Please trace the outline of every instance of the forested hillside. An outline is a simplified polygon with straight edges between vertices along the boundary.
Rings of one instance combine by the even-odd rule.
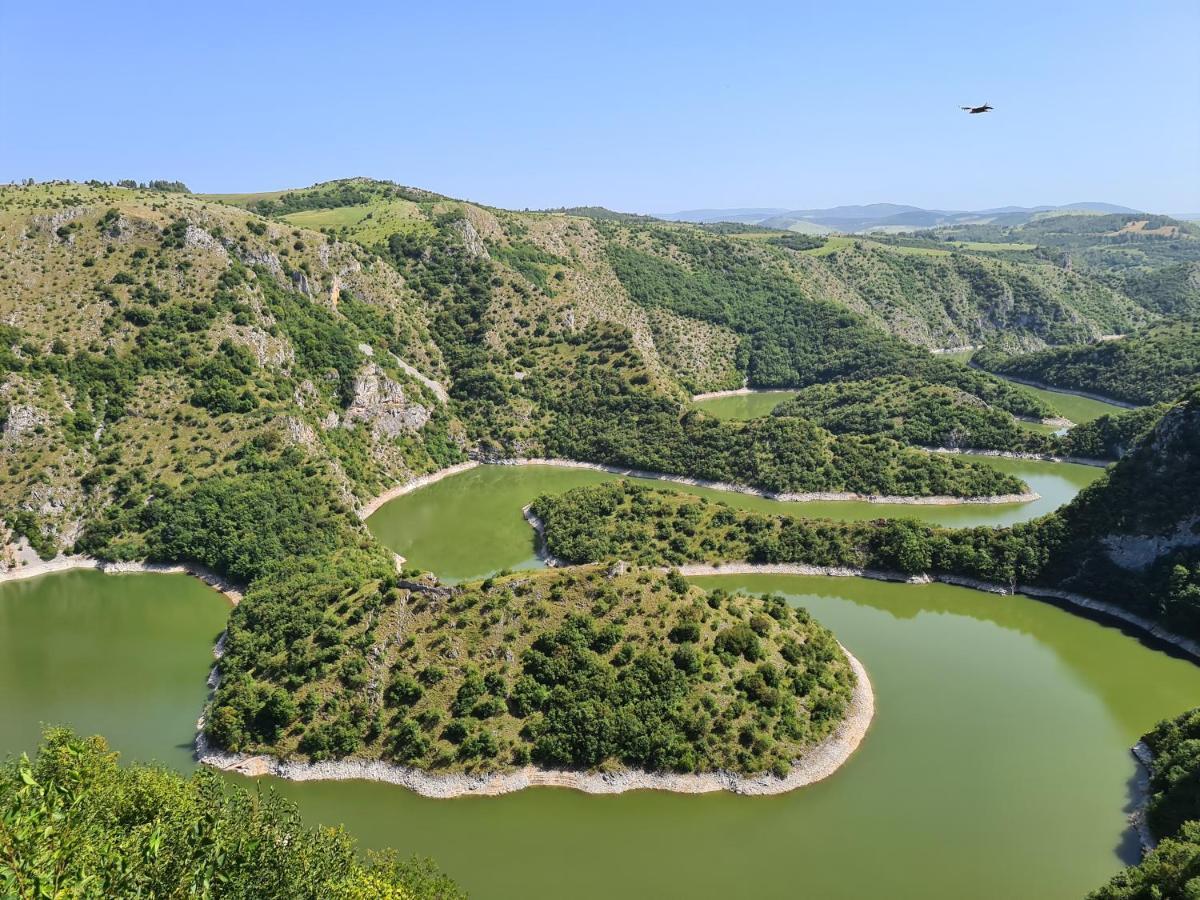
[[[1101,460],[1118,460],[1160,419],[1170,404],[1159,404],[1101,416],[1090,422],[1061,428],[1052,434],[1034,430],[1026,422],[966,391],[901,376],[894,376],[863,381],[845,381],[808,387],[773,409],[773,416],[802,417],[836,434],[883,435],[913,447],[967,449]]]
[[[885,323],[889,329],[917,343],[937,347],[973,345],[1000,339],[1011,345],[1028,348],[1093,339],[1101,335],[1127,331],[1148,319],[1148,313],[1132,298],[1100,280],[1027,254],[1002,258],[994,253],[971,252],[955,246],[951,250],[858,242],[842,247],[817,259],[845,288],[846,302]]]
[[[0,514],[46,556],[74,541],[83,525],[115,506],[137,510],[148,496],[256,466],[260,457],[292,454],[309,460],[328,482],[328,501],[352,505],[389,485],[462,458],[466,438],[436,383],[448,373],[423,307],[412,301],[397,271],[360,248],[173,193],[74,186],[0,190],[0,438],[9,472],[0,482]]]
[[[170,190],[53,184],[0,190],[1,416],[8,477],[0,481],[0,508],[14,542],[8,551],[27,560],[69,549],[105,558],[198,563],[247,586],[244,601],[234,610],[207,733],[218,746],[288,751],[319,759],[359,752],[451,769],[518,763],[772,769],[837,719],[838,676],[826,702],[736,715],[771,716],[772,741],[701,743],[692,726],[713,684],[761,698],[783,697],[773,675],[726,659],[708,640],[671,639],[678,622],[654,619],[649,597],[682,616],[683,603],[713,622],[758,602],[694,597],[669,578],[617,583],[520,579],[447,594],[403,577],[354,514],[367,496],[469,456],[555,455],[751,484],[773,491],[996,495],[1023,485],[989,468],[905,445],[968,432],[976,442],[1035,441],[1017,430],[1012,415],[1041,417],[1049,412],[1037,398],[950,358],[935,357],[853,311],[834,296],[810,293],[792,256],[825,248],[796,248],[691,227],[490,210],[411,189],[355,180],[266,197],[226,197],[221,204]],[[901,567],[906,572],[932,565],[1012,583],[1046,572],[1065,521],[995,532],[980,528],[953,535],[909,525],[790,527],[710,515],[698,531],[672,511],[671,527],[638,545],[654,561],[709,555],[716,547],[778,560],[820,558]],[[564,688],[534,653],[558,644],[594,664],[597,681],[564,686],[616,709],[643,671],[671,675],[643,696],[672,740],[646,742],[615,721],[603,752],[573,743],[570,726],[541,693]],[[699,387],[754,383],[809,387],[789,412],[746,423],[721,422],[688,408],[687,393]],[[400,621],[425,628],[426,639],[458,654],[442,678],[409,665],[412,648],[379,637]],[[1169,573],[1141,594],[1173,627],[1192,628],[1184,611],[1192,576]],[[487,679],[485,661],[504,648],[532,667],[510,683]],[[1108,445],[1131,440],[1152,418],[1109,424],[1091,439]],[[570,601],[595,621],[585,627],[533,594]],[[446,624],[461,622],[472,646],[446,648]],[[1086,542],[1086,516],[1073,519],[1066,539]],[[513,712],[518,682],[529,690],[523,716]],[[499,624],[519,613],[529,630]]]
[[[1179,221],[1166,216],[1125,212],[1102,215],[1039,215],[1028,221],[1009,222],[1003,215],[991,222],[940,228],[916,236],[936,246],[970,247],[978,254],[1019,262],[1046,263],[1076,272],[1081,272],[1121,293],[1152,315],[1181,316],[1200,314],[1200,228],[1194,223]],[[1127,329],[1119,328],[1108,333],[1124,333]]]
[[[976,353],[972,360],[984,369],[1053,386],[1095,393],[1136,404],[1154,403],[1174,399],[1200,380],[1200,318],[1186,318],[1155,325],[1121,339],[1091,344],[1050,349],[1023,355],[1010,355],[989,349]]]
[[[737,382],[750,343],[729,327],[662,308],[645,309],[629,299],[609,263],[605,242],[590,219],[497,212],[392,185],[355,181],[240,203],[272,213],[279,221],[175,191],[64,184],[0,190],[0,432],[10,472],[0,485],[0,515],[44,557],[72,544],[86,524],[140,509],[146,498],[295,456],[327,480],[331,495],[349,509],[389,486],[478,453],[505,455],[556,454],[726,480],[750,480],[767,489],[976,495],[1017,491],[1021,486],[976,466],[914,455],[893,442],[841,438],[796,422],[774,456],[746,464],[756,428],[703,421],[687,412],[683,388]],[[901,343],[827,304],[817,306],[830,323],[846,316],[848,341],[881,348],[875,359],[858,354],[850,369],[888,355],[1033,415],[1040,405],[1001,382]],[[129,534],[108,551],[136,555],[140,539]],[[353,242],[291,224],[307,218]],[[814,470],[797,468],[803,459],[820,461]],[[329,215],[351,224],[323,225]]]

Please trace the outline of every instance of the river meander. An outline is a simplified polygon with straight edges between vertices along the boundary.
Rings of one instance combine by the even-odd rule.
[[[407,559],[409,564],[434,571],[447,582],[480,578],[507,568],[515,571],[538,566],[533,535],[520,510],[542,493],[559,493],[578,486],[616,480],[619,476],[592,470],[543,466],[481,466],[442,480],[386,504],[368,520],[368,525],[384,544]],[[1042,515],[1069,501],[1081,489],[1103,474],[1100,468],[1081,465],[985,457],[971,459],[1023,478],[1042,498],[1029,503],[934,506],[876,504],[854,501],[778,502],[756,496],[644,479],[629,479],[653,487],[683,491],[742,508],[763,512],[852,520],[906,517],[948,526],[1005,525]]]
[[[743,420],[769,415],[776,406],[796,395],[795,391],[758,390],[743,394],[735,394],[713,397],[693,402],[693,406],[719,419],[730,420]],[[1079,396],[1065,392],[1033,387],[1028,385],[1019,385],[1020,389],[1033,394],[1045,401],[1058,416],[1064,417],[1077,424],[1089,422],[1103,415],[1124,412],[1125,408],[1099,400]],[[1035,430],[1054,431],[1057,426],[1034,426]]]
[[[343,824],[366,844],[432,856],[478,898],[595,898],[659,896],[723,897],[1078,898],[1112,874],[1133,852],[1124,814],[1135,769],[1128,748],[1151,724],[1200,702],[1200,667],[1153,650],[1116,630],[1029,598],[997,596],[955,587],[792,576],[722,576],[698,582],[780,593],[812,610],[870,670],[876,693],[877,715],[859,752],[830,779],[787,795],[760,798],[639,793],[591,797],[564,790],[536,789],[496,798],[424,799],[394,786],[364,782],[286,783],[263,779],[296,802],[308,820]],[[183,575],[104,575],[89,570],[0,585],[0,752],[32,749],[40,722],[68,722],[85,731],[102,731],[126,754],[186,768],[214,640],[229,607],[221,596]],[[414,562],[462,579],[535,562],[520,507],[538,493],[611,477],[583,470],[481,467],[393,501],[369,522],[379,535]],[[1061,480],[1059,503],[1099,472],[1036,463]],[[1030,510],[971,506],[962,521],[1007,521]],[[946,508],[905,507],[903,512],[923,518],[947,514]],[[850,516],[860,504],[820,504]],[[733,502],[784,506],[748,497],[723,495]]]

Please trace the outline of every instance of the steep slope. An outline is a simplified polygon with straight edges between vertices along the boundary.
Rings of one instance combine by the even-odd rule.
[[[810,272],[817,265],[827,270],[841,287],[841,301],[882,322],[889,330],[924,346],[953,347],[978,344],[997,337],[1017,346],[1032,347],[1094,339],[1104,334],[1122,333],[1148,320],[1149,315],[1129,298],[1095,279],[1045,263],[1017,263],[963,251],[918,253],[861,242],[809,260],[799,253],[797,263]]]
[[[474,452],[486,455],[553,454],[720,479],[759,478],[768,489],[961,494],[971,496],[1021,491],[1020,483],[959,461],[922,457],[887,441],[866,444],[802,425],[770,458],[746,465],[751,430],[689,415],[682,386],[737,385],[746,340],[725,324],[633,302],[610,265],[608,241],[593,220],[555,215],[517,215],[374,182],[354,181],[237,202],[288,217],[370,206],[369,219],[316,232],[176,192],[64,184],[0,190],[0,433],[10,473],[0,486],[3,519],[44,556],[74,543],[85,523],[199,482],[299,458],[319,468],[345,507]],[[128,546],[112,535],[90,546],[136,557],[144,527],[128,517]],[[375,212],[405,207],[385,241],[367,245]],[[859,324],[856,329],[916,361],[923,355]],[[955,375],[1003,392],[1003,384],[958,366]],[[823,460],[815,479],[795,462],[812,457]],[[703,432],[706,455],[687,450]]]
[[[1120,339],[1078,346],[1054,348],[1023,355],[1009,355],[989,349],[978,352],[972,361],[987,370],[1056,387],[1091,392],[1135,404],[1153,403],[1173,399],[1200,380],[1200,319],[1190,318],[1160,323]]]
[[[337,492],[346,503],[461,457],[462,432],[435,385],[448,374],[422,306],[394,270],[358,247],[178,195],[72,185],[0,191],[0,434],[9,473],[0,483],[0,508],[20,508],[24,531],[47,550],[74,540],[81,522],[117,501],[233,471],[248,445],[296,450],[323,461]]]
[[[1065,531],[1043,578],[1066,588],[1110,599],[1151,618],[1163,621],[1171,630],[1191,636],[1200,635],[1200,390],[1194,389],[1171,408],[1130,453],[1108,470],[1106,477],[1091,485],[1058,514]]]

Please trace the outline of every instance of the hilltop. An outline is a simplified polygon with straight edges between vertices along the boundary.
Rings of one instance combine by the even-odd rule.
[[[877,328],[926,347],[960,346],[1011,333],[1021,346],[1034,347],[1127,330],[1150,317],[1138,302],[1115,288],[1063,270],[1060,264],[1034,255],[1010,259],[969,245],[838,238],[794,247],[776,230],[760,228],[706,230],[597,208],[575,208],[547,214],[515,213],[463,203],[485,244],[506,232],[515,252],[507,259],[536,283],[550,273],[543,271],[553,257],[572,270],[595,264],[595,275],[608,280],[614,270],[595,257],[594,249],[609,254],[613,245],[656,253],[656,247],[666,251],[666,261],[685,265],[714,254],[733,255],[755,269],[774,270],[805,298],[851,308]],[[412,219],[421,200],[440,195],[367,179],[350,179],[296,191],[251,195],[213,195],[217,199],[373,246]],[[725,350],[707,366],[712,373],[703,379],[685,369],[695,350],[708,357],[707,343],[716,336],[718,348],[729,348],[731,337],[745,339],[736,324],[686,312],[684,321],[664,316],[659,303],[648,324],[666,363],[696,391],[713,389],[742,365]],[[703,329],[704,342],[682,337],[681,328],[695,333],[697,318],[738,331]],[[563,234],[562,218],[576,223],[583,231]],[[585,234],[594,251],[586,254],[575,238]],[[550,287],[567,290],[574,286],[573,279]],[[635,290],[625,283],[631,297],[642,307]]]
[[[1058,206],[1015,207],[1011,206],[974,211],[926,209],[911,205],[888,203],[840,206],[828,208],[791,210],[784,208],[703,209],[659,214],[661,219],[699,223],[716,222],[732,222],[811,233],[864,233],[876,230],[889,231],[911,231],[929,227],[968,223],[988,223],[1002,221],[1007,224],[1015,224],[1059,212],[1116,213],[1137,213],[1130,208],[1099,202],[1082,202]]]

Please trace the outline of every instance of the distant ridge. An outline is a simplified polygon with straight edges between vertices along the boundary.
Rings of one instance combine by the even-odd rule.
[[[978,223],[983,224],[1002,218],[1005,225],[1020,224],[1042,214],[1055,212],[1062,213],[1132,214],[1140,211],[1109,203],[1088,201],[1057,206],[1047,205],[1031,207],[1008,206],[974,211],[927,209],[911,205],[884,203],[839,206],[830,208],[789,210],[777,208],[702,209],[658,214],[660,219],[701,223],[716,222],[729,222],[804,232],[835,231],[849,233],[873,231],[908,231],[939,226]]]

